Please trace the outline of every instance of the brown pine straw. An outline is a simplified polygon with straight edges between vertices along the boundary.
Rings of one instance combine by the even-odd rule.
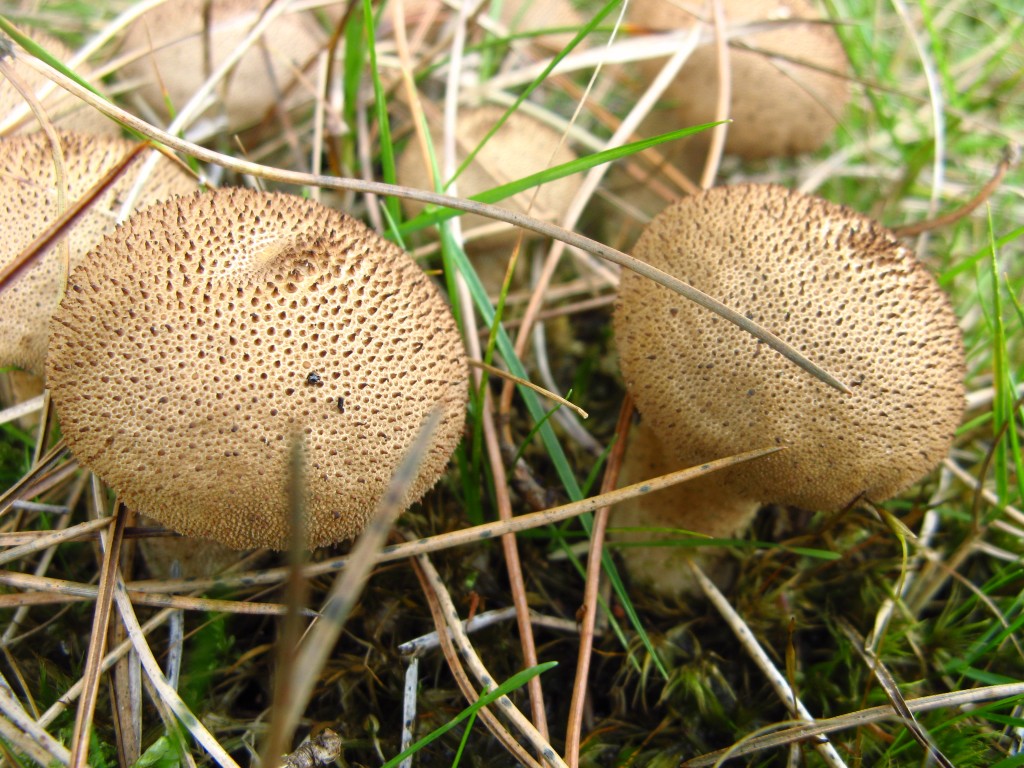
[[[506,534],[501,537],[501,545],[509,574],[511,590],[523,652],[523,662],[526,667],[536,667],[538,662],[527,594],[522,573],[515,534]],[[484,438],[493,478],[499,520],[510,521],[513,515],[503,457],[495,424],[494,404],[489,389],[485,389],[483,422]],[[543,693],[539,676],[534,676],[526,683],[531,706],[531,713],[534,725],[545,740],[549,739],[549,734],[545,712]]]
[[[101,593],[100,588],[94,585],[35,575],[0,570],[0,585],[35,591],[19,594],[0,594],[0,610],[30,605],[41,605],[96,601]],[[128,589],[128,595],[136,605],[183,610],[251,615],[285,615],[294,608],[286,604],[254,602],[150,593]],[[304,608],[297,610],[302,616],[315,617],[317,612]],[[109,528],[111,518],[100,518]]]
[[[595,511],[587,559],[587,569],[579,633],[580,639],[575,680],[571,698],[566,738],[565,758],[570,768],[578,768],[584,707],[588,690],[588,677],[593,644],[595,623],[598,610],[597,601],[602,570],[602,551],[611,506],[605,506]],[[614,489],[617,484],[628,436],[633,410],[632,396],[627,392],[622,402],[615,432],[615,443],[609,456],[600,492],[605,493]]]
[[[77,710],[71,742],[70,768],[86,768],[94,712],[98,697],[102,662],[106,650],[107,628],[109,623],[127,513],[123,505],[117,504],[103,552],[104,557],[99,580],[99,591],[96,602],[92,630],[88,645],[82,696]],[[97,481],[93,486],[93,495],[97,514],[101,509],[102,499]]]

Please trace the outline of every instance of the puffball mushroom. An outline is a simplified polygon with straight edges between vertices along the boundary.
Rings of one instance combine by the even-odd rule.
[[[724,472],[723,478],[738,498],[836,512],[862,498],[877,502],[894,496],[928,473],[947,453],[964,409],[964,355],[960,331],[947,297],[921,263],[885,227],[845,207],[775,185],[749,184],[716,188],[674,204],[654,218],[637,243],[633,254],[720,300],[781,337],[846,384],[852,395],[826,387],[736,326],[636,274],[624,272],[614,321],[623,374],[640,413],[661,442],[663,456],[678,468],[764,446],[780,446],[785,450]],[[702,531],[696,511],[679,510],[677,527]]]
[[[5,181],[0,187],[0,232],[5,233],[0,261],[8,265],[59,216],[56,173],[50,142],[42,132],[0,138],[0,173]],[[65,266],[60,244],[55,244],[38,257],[34,265],[0,291],[0,366],[16,366],[36,375],[43,375],[50,315],[56,308],[62,291]],[[60,131],[59,136],[66,170],[66,204],[70,206],[81,198],[137,145],[127,139]],[[134,163],[105,193],[96,198],[71,230],[66,238],[72,267],[78,264],[86,252],[112,228],[126,195],[136,182],[142,163]],[[137,203],[143,205],[195,190],[196,181],[174,162],[161,158],[143,187]]]
[[[441,424],[405,501],[412,503],[437,482],[461,436],[467,393],[467,364],[456,324],[438,289],[407,254],[350,217],[294,195],[227,189],[173,200],[138,213],[105,239],[71,275],[66,295],[52,322],[47,373],[53,399],[69,448],[128,504],[184,535],[212,538],[234,549],[289,546],[288,493],[291,447],[298,434],[304,441],[303,502],[307,545],[315,548],[357,535],[373,512],[399,462],[436,404],[443,409]]]
[[[244,40],[268,5],[262,0],[176,0],[162,4],[139,16],[127,30],[123,50],[139,55],[122,68],[121,75],[137,83],[136,91],[154,110],[166,112],[165,96],[178,109],[187,102],[209,77]],[[214,91],[222,97],[230,131],[256,123],[280,101],[281,96],[296,79],[295,74],[314,57],[324,42],[324,37],[312,18],[302,13],[285,13],[270,23],[261,39],[244,54],[226,79]]]
[[[721,0],[727,24],[733,26],[766,22],[779,22],[775,28],[731,38],[729,49],[731,97],[728,115],[733,121],[728,129],[725,151],[748,159],[793,155],[816,150],[830,137],[850,96],[846,77],[848,62],[838,36],[806,0]],[[718,97],[718,71],[714,44],[707,44],[694,51],[664,95],[665,111],[658,118],[661,131],[713,121]],[[692,26],[697,18],[705,18],[707,4],[702,0],[636,0],[630,6],[632,20],[650,30],[672,30]]]

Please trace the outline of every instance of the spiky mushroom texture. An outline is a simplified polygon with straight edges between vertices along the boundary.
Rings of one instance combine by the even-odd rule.
[[[135,56],[119,71],[146,103],[161,113],[166,112],[167,99],[178,110],[193,96],[208,78],[245,39],[268,5],[261,0],[177,0],[161,4],[138,17],[126,32],[123,50]],[[222,97],[228,130],[237,130],[256,123],[275,107],[296,82],[295,74],[313,59],[326,40],[310,15],[287,11],[271,23],[260,40],[244,54],[223,83],[219,83],[214,93]]]
[[[863,497],[876,502],[890,498],[923,477],[947,454],[964,409],[964,355],[960,331],[946,295],[919,261],[886,228],[847,208],[774,185],[751,184],[717,188],[674,204],[653,220],[636,245],[635,255],[720,300],[786,340],[849,386],[851,395],[828,388],[732,324],[642,277],[624,273],[614,323],[623,374],[642,416],[661,442],[665,459],[677,468],[763,446],[782,446],[785,450],[724,473],[732,493],[743,499],[835,512]],[[678,527],[701,532],[699,513],[679,510]]]
[[[773,27],[731,37],[729,50],[731,97],[728,116],[733,120],[728,129],[725,151],[749,159],[788,156],[817,150],[832,133],[849,98],[847,78],[848,63],[841,43],[834,31],[806,0],[721,0],[729,27],[770,23]],[[665,112],[658,118],[658,128],[666,130],[705,123],[714,119],[718,96],[717,56],[714,44],[698,47],[664,95]],[[702,0],[635,0],[630,6],[632,21],[650,30],[671,30],[689,27],[705,15],[707,4]]]
[[[461,436],[467,392],[467,365],[459,333],[441,293],[407,254],[348,216],[296,196],[229,189],[174,200],[139,213],[102,242],[71,276],[66,296],[53,320],[48,375],[53,398],[67,442],[82,464],[94,470],[127,503],[182,534],[213,538],[233,548],[289,546],[288,491],[292,438],[301,433],[305,446],[304,499],[307,544],[314,548],[358,535],[379,501],[396,467],[435,404],[442,405],[442,423],[406,501],[411,504],[436,483]]]
[[[0,187],[0,232],[5,233],[0,263],[9,264],[59,216],[56,174],[51,145],[43,132],[0,138],[0,175],[5,181]],[[36,263],[0,292],[0,366],[17,366],[37,375],[43,375],[49,320],[59,301],[65,277],[63,251],[58,243],[39,256]],[[84,196],[137,145],[126,139],[61,131],[59,137],[65,163],[66,203],[68,207]],[[78,264],[88,249],[112,229],[124,199],[137,181],[141,163],[135,163],[102,195],[96,198],[66,237],[72,267]],[[144,185],[138,199],[139,206],[196,190],[196,181],[173,161],[161,159]]]
[[[118,124],[56,85],[49,86],[50,80],[23,62],[24,58],[32,55],[15,46],[15,55],[9,59],[16,75],[26,87],[38,95],[42,94],[44,88],[50,87],[42,101],[43,108],[56,126],[84,133],[93,133],[118,137],[121,132]],[[0,124],[5,124],[15,111],[20,108],[21,117],[4,131],[4,135],[23,130],[31,131],[40,128],[37,120],[14,85],[6,78],[0,76]],[[49,35],[33,30],[30,37],[61,62],[67,63],[72,58],[72,51],[60,40]],[[86,67],[78,66],[75,73],[88,79],[90,73]]]

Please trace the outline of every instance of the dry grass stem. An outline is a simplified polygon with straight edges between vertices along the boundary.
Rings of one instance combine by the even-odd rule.
[[[417,556],[417,562],[422,570],[440,605],[448,629],[461,657],[485,692],[491,692],[497,688],[497,684],[476,652],[464,631],[462,621],[442,579],[426,556]],[[567,768],[565,763],[553,748],[548,741],[518,709],[507,696],[501,696],[495,702],[495,706],[502,715],[517,731],[522,739],[539,754],[545,763],[556,768]]]
[[[422,565],[426,557],[417,557],[412,563],[435,624],[437,636],[448,667],[456,681],[459,688],[467,702],[476,702],[480,697],[466,672],[459,654],[453,642],[454,636],[447,625],[447,619],[438,596],[435,582],[431,581]],[[478,713],[488,729],[512,757],[527,768],[541,768],[541,764],[537,762],[503,725],[489,707],[482,707]]]
[[[0,594],[0,610],[25,605],[45,605],[98,600],[100,592],[99,587],[58,579],[7,571],[0,571],[0,584],[29,591],[27,594]],[[295,609],[290,605],[156,594],[132,590],[127,592],[134,603],[153,607],[247,615],[282,616]],[[317,617],[317,612],[304,608],[297,608],[299,614],[308,617]],[[101,518],[107,522],[109,528],[109,518]]]
[[[887,696],[896,715],[918,743],[922,746],[930,759],[943,768],[955,768],[948,759],[935,746],[931,738],[918,722],[899,689],[897,681],[880,660],[874,650],[866,646],[863,639],[855,629],[846,620],[839,620],[839,627],[869,668]]]
[[[501,537],[501,545],[509,576],[513,604],[515,608],[520,640],[523,651],[523,664],[528,667],[536,666],[538,661],[532,629],[531,616],[515,535],[507,534]],[[496,428],[493,401],[489,390],[484,389],[484,407],[485,413],[483,425],[486,448],[494,477],[494,485],[499,519],[506,522],[513,519],[512,503],[507,490],[508,484]],[[532,720],[540,737],[546,741],[549,737],[546,718],[543,692],[538,675],[528,681]],[[466,637],[462,624],[458,630]],[[430,571],[425,570],[430,581]],[[451,617],[444,612],[450,622]]]
[[[516,615],[516,608],[512,606],[476,614],[462,622],[467,635],[479,630],[514,619]],[[434,631],[401,644],[397,648],[398,652],[404,656],[414,658],[438,647],[440,643],[438,633]],[[541,615],[531,612],[530,618],[532,626],[543,627],[571,634],[579,632],[577,622],[550,616]]]
[[[579,766],[581,737],[585,703],[589,690],[589,674],[598,610],[598,602],[603,566],[603,549],[610,507],[606,506],[595,511],[587,558],[587,570],[579,632],[580,638],[575,679],[571,699],[566,740],[565,756],[570,768]],[[602,480],[601,493],[613,491],[617,483],[626,447],[631,420],[634,412],[632,397],[627,393],[622,402],[615,433],[615,442]]]
[[[720,765],[723,758],[734,758],[807,740],[818,736],[889,720],[896,715],[890,705],[882,705],[835,717],[820,719],[768,735],[754,737],[726,750],[721,750],[684,761],[679,768],[703,768]],[[973,705],[984,702],[1018,697],[1024,695],[1024,682],[974,688],[961,691],[939,694],[906,700],[907,707],[914,714],[940,709],[967,708]]]
[[[132,645],[150,682],[163,705],[174,714],[181,724],[206,751],[215,762],[223,768],[239,768],[239,766],[211,733],[189,709],[175,689],[169,684],[153,654],[136,616],[134,609],[122,583],[118,582],[114,591],[114,597],[117,604],[120,616]]]
[[[515,384],[525,386],[541,394],[545,397],[571,409],[585,419],[589,417],[588,413],[577,405],[547,389],[530,381],[514,375],[507,371],[479,360],[469,360],[470,365],[502,378]]]
[[[72,768],[84,768],[87,764],[92,722],[99,690],[102,660],[105,653],[107,634],[116,580],[118,576],[122,542],[127,512],[120,506],[110,520],[109,534],[100,538],[103,545],[103,559],[94,611],[94,616],[83,678],[83,695],[79,702],[71,742],[71,756],[69,764]],[[93,499],[97,512],[103,508],[98,481],[93,482]]]

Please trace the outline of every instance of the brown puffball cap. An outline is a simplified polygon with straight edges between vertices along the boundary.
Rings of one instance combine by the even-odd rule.
[[[0,138],[0,232],[4,234],[0,263],[9,264],[59,216],[56,175],[51,145],[44,133],[36,133]],[[0,291],[0,366],[17,366],[40,376],[43,372],[50,316],[57,306],[63,286],[64,260],[61,244],[55,244],[37,258],[34,264]],[[68,208],[80,199],[136,146],[134,142],[115,137],[59,132],[66,173],[66,204]],[[124,199],[138,179],[141,158],[132,163],[102,196],[97,197],[67,235],[72,268],[105,233],[112,230]],[[139,206],[195,190],[197,182],[174,162],[160,158],[137,200]]]
[[[42,107],[56,126],[85,133],[95,133],[119,137],[121,132],[118,124],[90,106],[79,100],[59,86],[53,84],[42,101]],[[25,107],[24,116],[5,133],[40,129],[39,121],[27,106],[21,94],[7,78],[0,76],[0,123],[4,123],[16,108]],[[50,82],[45,76],[23,63],[23,59],[32,55],[18,47],[14,47],[14,56],[8,59],[16,75],[23,85],[38,95]],[[32,29],[29,36],[61,62],[67,63],[72,58],[72,51],[59,39]],[[75,67],[76,74],[89,79],[90,73],[86,66]]]
[[[295,435],[304,440],[304,507],[309,547],[322,546],[357,535],[375,509],[395,469],[435,404],[442,406],[443,419],[406,501],[413,502],[437,482],[461,436],[467,393],[467,365],[459,333],[443,296],[407,254],[348,216],[297,196],[226,189],[174,200],[138,213],[101,243],[71,276],[65,299],[53,319],[48,374],[53,400],[69,445],[81,463],[96,472],[124,501],[182,534],[212,538],[234,548],[288,547],[288,460]]]
[[[718,299],[780,337],[851,387],[849,396],[824,385],[728,321],[631,272],[624,273],[614,322],[623,373],[639,409],[671,454],[695,463],[759,447],[783,446],[786,450],[728,472],[737,490],[755,500],[837,511],[862,495],[876,502],[893,496],[925,475],[946,455],[964,410],[964,355],[960,331],[947,297],[919,261],[888,230],[862,215],[838,205],[772,185],[747,184],[713,189],[672,205],[653,220],[636,245],[634,255]]]
[[[777,28],[738,36],[729,47],[731,82],[730,118],[725,151],[749,159],[794,155],[818,149],[831,135],[849,98],[846,54],[835,32],[807,0],[722,0],[727,25],[732,26],[762,22],[779,22]],[[715,45],[700,46],[686,62],[662,99],[668,109],[659,124],[665,130],[713,121],[718,97],[718,75]],[[635,0],[630,6],[633,21],[655,31],[691,27],[707,10],[703,0]],[[663,124],[670,114],[675,126]]]
[[[134,90],[154,109],[162,114],[166,112],[166,98],[177,109],[181,108],[221,64],[244,40],[267,6],[263,0],[175,0],[157,6],[137,18],[126,32],[122,53],[137,56],[120,68],[120,74],[132,82]],[[278,103],[296,81],[296,75],[319,51],[325,39],[312,17],[304,13],[286,12],[269,24],[260,40],[244,53],[233,70],[215,87],[214,94],[223,98],[229,129],[238,129],[257,122]]]
[[[576,160],[577,156],[562,140],[559,132],[525,113],[513,112],[502,126],[487,142],[457,179],[458,195],[468,197],[555,166]],[[582,180],[578,173],[544,184],[538,190],[531,188],[500,202],[500,206],[547,221],[556,221],[564,215]],[[457,153],[459,164],[474,150],[505,113],[505,109],[496,105],[460,110],[457,128]],[[398,158],[397,173],[399,183],[422,189],[435,189],[417,141],[412,140]],[[521,230],[509,226],[503,234],[486,238],[486,245],[515,242]],[[493,219],[470,214],[463,216],[463,228],[466,233],[476,227],[495,223]],[[438,123],[430,126],[439,163],[442,126]],[[424,205],[415,201],[403,201],[411,212],[419,213]]]

